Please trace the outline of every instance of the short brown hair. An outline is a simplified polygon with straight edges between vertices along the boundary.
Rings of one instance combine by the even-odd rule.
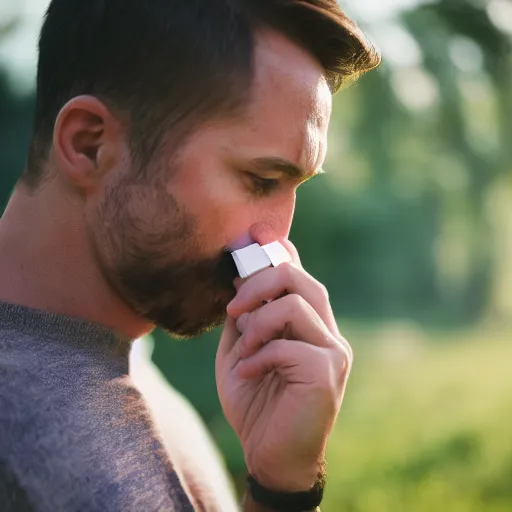
[[[175,130],[183,136],[208,117],[230,113],[245,103],[252,82],[254,33],[257,28],[268,27],[283,34],[311,53],[322,65],[333,94],[346,82],[377,66],[380,61],[379,54],[357,27],[343,12],[335,0],[51,0],[40,35],[35,122],[28,164],[22,180],[33,189],[43,180],[42,167],[51,146],[55,121],[60,110],[68,100],[82,94],[94,95],[127,119],[133,153],[143,169],[160,146],[166,131]]]

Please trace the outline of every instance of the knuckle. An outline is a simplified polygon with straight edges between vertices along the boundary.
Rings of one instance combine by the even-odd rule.
[[[302,313],[307,306],[305,299],[301,296],[297,294],[290,294],[283,298],[284,302],[285,300],[287,315],[292,319],[297,315]]]
[[[342,346],[340,361],[340,365],[341,375],[345,378],[349,374],[352,367],[353,362],[353,358],[352,356],[350,347]]]
[[[354,354],[353,349],[350,343],[338,332],[332,336],[338,351],[340,352],[342,356],[348,358],[349,361],[352,362],[354,358]]]
[[[349,344],[345,342],[346,343],[337,343],[336,347],[334,348],[335,352],[334,362],[335,372],[337,375],[337,381],[344,382],[349,374],[351,370],[353,362],[353,357],[352,350]]]
[[[343,348],[347,358],[348,358],[350,363],[351,365],[354,359],[354,354],[353,349],[351,345],[345,338],[341,338],[341,344]]]
[[[324,284],[320,283],[319,282],[320,293],[322,297],[323,298],[327,301],[329,301],[329,292],[327,288]]]
[[[288,262],[283,262],[285,263],[280,264],[277,268],[283,286],[287,286],[288,285],[293,281],[294,277],[294,270],[292,264]]]

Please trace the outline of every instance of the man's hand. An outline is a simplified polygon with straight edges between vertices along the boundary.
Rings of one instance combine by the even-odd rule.
[[[238,285],[238,294],[228,307],[228,316],[221,339],[216,362],[217,385],[224,413],[240,439],[250,474],[262,485],[274,491],[289,492],[305,491],[311,488],[323,466],[327,441],[340,408],[352,361],[352,350],[338,330],[325,288],[302,269],[296,250],[290,242],[284,242],[294,262],[267,269]]]

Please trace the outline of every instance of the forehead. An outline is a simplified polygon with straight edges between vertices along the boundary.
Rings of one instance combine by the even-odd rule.
[[[292,161],[310,171],[321,165],[325,156],[327,132],[332,103],[331,93],[324,76],[324,70],[310,54],[280,34],[271,31],[257,32],[255,48],[254,77],[251,100],[243,129],[239,132],[240,137],[252,138],[250,146],[256,147]]]

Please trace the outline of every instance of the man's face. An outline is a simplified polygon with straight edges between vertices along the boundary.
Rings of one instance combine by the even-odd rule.
[[[224,321],[226,304],[235,296],[233,281],[237,273],[227,248],[250,230],[267,233],[267,242],[288,235],[293,217],[296,188],[322,165],[325,156],[327,131],[331,108],[331,96],[320,66],[305,52],[278,34],[262,33],[257,38],[255,53],[255,74],[252,95],[245,117],[229,121],[214,121],[200,127],[177,153],[157,156],[146,181],[136,181],[133,169],[123,169],[107,186],[88,217],[89,229],[97,258],[105,276],[125,300],[136,312],[175,335],[192,336]],[[304,171],[300,177],[283,163],[287,162]]]

